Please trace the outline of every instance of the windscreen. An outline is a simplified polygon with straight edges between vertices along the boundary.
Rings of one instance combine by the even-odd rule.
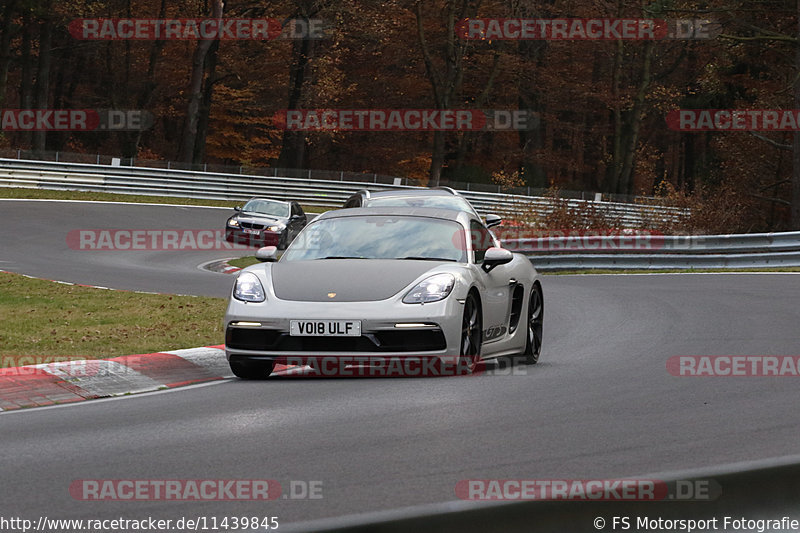
[[[306,260],[362,258],[371,259],[416,259],[466,262],[463,227],[454,221],[420,217],[396,216],[360,216],[325,219],[309,225],[284,254],[281,261],[302,261]]]
[[[251,200],[245,204],[242,210],[245,213],[249,213],[273,216],[278,217],[288,217],[289,213],[289,208],[288,204],[281,202],[266,200]]]

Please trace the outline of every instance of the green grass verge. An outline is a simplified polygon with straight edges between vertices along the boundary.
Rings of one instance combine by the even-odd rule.
[[[672,273],[715,273],[738,272],[800,272],[800,267],[771,267],[767,268],[751,268],[735,269],[731,268],[727,269],[656,269],[653,270],[643,269],[614,270],[610,269],[591,269],[577,270],[555,271],[540,271],[546,275],[607,274],[642,274],[663,273],[667,274]]]
[[[143,203],[189,205],[220,207],[233,207],[239,205],[244,205],[244,201],[213,200],[160,196],[133,195],[131,194],[77,191],[50,190],[27,188],[0,187],[0,198],[41,199],[96,201],[111,201],[133,203]],[[317,213],[330,209],[317,206],[309,206],[301,204],[305,212]]]
[[[240,258],[229,260],[228,263],[229,265],[240,268],[244,268],[251,265],[259,263],[255,256],[246,256]]]
[[[0,273],[0,366],[15,366],[13,356],[66,356],[77,359],[103,358],[202,346],[224,344],[223,319],[227,300],[220,298],[143,294],[66,285],[44,280],[32,279],[16,274]]]

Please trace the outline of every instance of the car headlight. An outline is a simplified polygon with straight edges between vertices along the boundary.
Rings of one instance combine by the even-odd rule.
[[[402,301],[407,304],[426,303],[439,301],[444,299],[449,295],[453,288],[455,283],[455,279],[453,275],[444,273],[432,276],[424,280],[418,284],[406,294]]]
[[[272,232],[282,232],[285,227],[286,226],[278,225],[274,225],[267,227],[268,228],[266,229]]]
[[[227,225],[233,227],[239,227],[239,225],[238,221],[232,218],[227,221]]]
[[[237,278],[233,293],[233,295],[236,299],[247,302],[261,302],[265,301],[265,292],[261,283],[256,275],[251,272],[244,272]]]

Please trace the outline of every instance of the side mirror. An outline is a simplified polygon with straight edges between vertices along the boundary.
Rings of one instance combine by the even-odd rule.
[[[487,228],[490,228],[502,224],[503,218],[495,214],[487,214],[485,217],[485,224]]]
[[[277,246],[267,246],[258,249],[255,255],[256,259],[262,262],[273,262],[277,261]]]
[[[497,266],[509,263],[513,260],[513,255],[511,251],[503,248],[491,247],[486,251],[482,266],[483,270],[488,273]]]
[[[236,206],[232,209],[234,209],[234,211],[239,212],[243,209],[242,208],[241,206]]]

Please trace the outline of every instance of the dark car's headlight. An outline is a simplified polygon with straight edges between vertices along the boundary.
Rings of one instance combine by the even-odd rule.
[[[228,226],[235,227],[239,227],[239,224],[237,220],[233,218],[229,219],[228,218],[227,224]]]
[[[443,273],[434,275],[424,280],[418,284],[406,294],[402,301],[407,304],[426,303],[435,302],[445,299],[453,289],[455,282],[454,275]]]
[[[266,229],[272,232],[280,232],[284,230],[285,228],[285,226],[281,225],[274,225],[270,226]]]
[[[255,303],[265,301],[265,292],[261,283],[257,276],[251,272],[244,272],[237,278],[233,293],[234,298],[242,301]]]

